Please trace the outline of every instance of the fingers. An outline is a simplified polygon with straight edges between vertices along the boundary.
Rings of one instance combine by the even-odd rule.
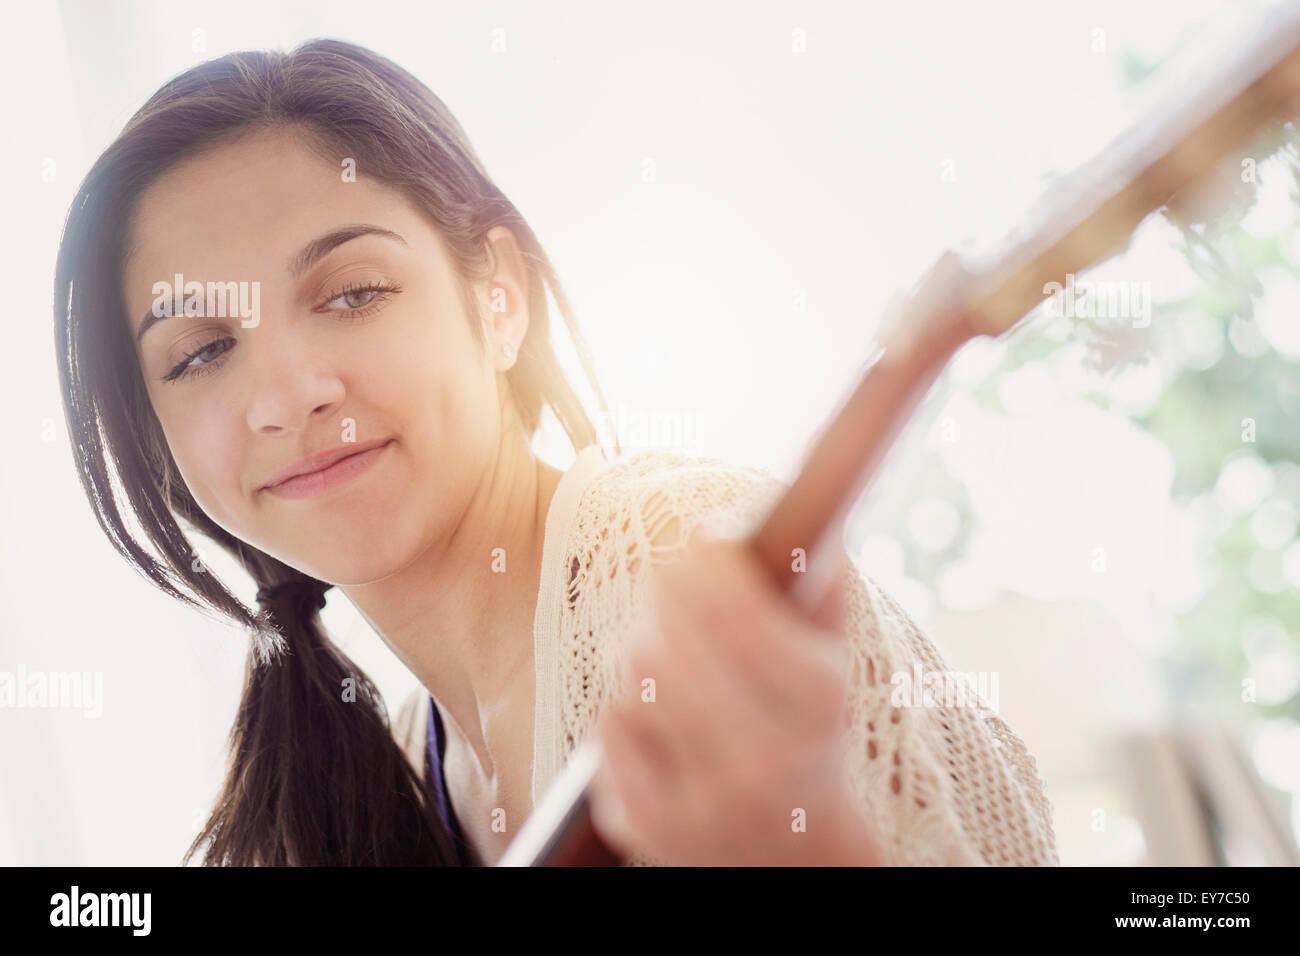
[[[776,807],[783,822],[789,805],[816,806],[830,741],[842,729],[847,683],[847,641],[827,639],[834,631],[825,627],[843,619],[846,574],[831,575],[832,585],[811,613],[797,607],[776,589],[742,544],[708,541],[694,546],[679,562],[654,567],[648,604],[624,644],[623,677],[627,692],[611,704],[602,721],[603,763],[593,790],[593,819],[611,846],[627,854],[639,846],[656,846],[684,859],[706,851],[699,838],[706,831],[720,844],[748,840],[754,831],[770,828]],[[805,795],[789,789],[796,780],[807,780],[813,791]],[[643,700],[643,680],[653,680],[654,698]],[[623,807],[624,817],[610,811]]]
[[[718,652],[718,665],[725,672],[734,672],[751,700],[777,728],[788,728],[791,733],[802,734],[825,727],[825,720],[839,721],[836,706],[842,705],[849,653],[844,641],[820,641],[815,627],[802,612],[771,590],[771,584],[743,549],[731,543],[702,545],[677,566],[665,569],[657,580],[656,603],[662,632],[667,640],[677,628],[687,635],[698,631],[708,635],[709,649]],[[838,614],[843,595],[833,594],[821,611],[827,620]]]
[[[656,699],[651,703],[639,699],[628,704],[638,718],[654,730],[674,759],[678,774],[691,778],[704,774],[730,773],[735,766],[746,766],[753,756],[745,751],[745,742],[755,737],[763,739],[765,726],[773,717],[756,704],[753,694],[720,645],[715,634],[700,628],[698,601],[693,591],[674,587],[661,614],[663,647],[657,654],[653,649],[633,655],[633,682],[637,687],[645,676],[654,678]]]
[[[811,623],[819,629],[838,634],[843,632],[847,607],[847,577],[851,570],[851,565],[847,555],[842,548],[837,548],[834,554],[826,558],[835,566],[831,584],[816,606],[808,614]]]
[[[656,781],[657,770],[651,757],[654,747],[647,748],[635,728],[612,714],[610,719],[602,720],[600,764],[590,786],[590,807],[593,826],[610,848],[627,858],[643,847],[646,841],[640,822],[652,816],[661,802]]]

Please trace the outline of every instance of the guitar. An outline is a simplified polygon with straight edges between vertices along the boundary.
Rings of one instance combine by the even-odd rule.
[[[865,373],[811,444],[796,478],[746,543],[777,587],[803,608],[813,608],[833,581],[845,520],[872,480],[893,440],[953,354],[971,338],[1006,334],[1042,303],[1047,290],[1113,255],[1152,211],[1203,208],[1228,175],[1236,177],[1242,151],[1265,126],[1300,118],[1300,1],[1273,10],[1222,68],[1206,71],[1151,114],[1136,122],[1057,186],[1026,216],[1027,226],[1013,232],[985,256],[966,258],[947,250],[912,289],[867,364]],[[576,749],[497,866],[616,865],[623,861],[600,838],[590,819],[589,787],[600,761],[598,746],[589,738]],[[806,571],[794,571],[790,558],[795,549],[804,549]]]

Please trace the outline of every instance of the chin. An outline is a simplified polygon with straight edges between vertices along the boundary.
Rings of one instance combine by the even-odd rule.
[[[372,513],[364,512],[321,527],[310,544],[304,546],[298,554],[313,556],[309,564],[316,569],[307,571],[320,579],[342,586],[362,585],[380,580],[408,566],[425,550],[427,544],[422,523],[395,509],[380,509]]]

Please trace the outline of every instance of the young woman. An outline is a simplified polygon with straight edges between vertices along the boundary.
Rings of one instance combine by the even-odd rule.
[[[164,84],[87,173],[68,218],[55,276],[59,369],[80,475],[103,529],[121,553],[167,593],[250,629],[253,639],[226,780],[211,817],[188,851],[210,865],[494,863],[582,736],[596,731],[607,754],[594,802],[601,834],[636,863],[1056,862],[1048,802],[1025,747],[996,716],[975,708],[910,709],[889,704],[889,676],[918,662],[938,669],[943,659],[888,598],[846,564],[840,590],[813,616],[795,613],[718,529],[756,517],[780,485],[751,470],[656,452],[610,463],[551,346],[546,293],[559,305],[601,404],[587,351],[548,258],[521,214],[491,181],[460,127],[437,97],[394,63],[349,43],[315,40],[288,53],[246,52],[207,62]],[[393,729],[373,684],[326,638],[317,615],[330,588],[339,588],[421,682]],[[198,561],[184,526],[233,554],[260,588],[252,610]],[[533,456],[529,443],[549,405],[580,455],[564,474]]]

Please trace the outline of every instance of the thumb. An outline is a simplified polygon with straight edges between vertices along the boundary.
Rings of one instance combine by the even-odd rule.
[[[627,859],[636,851],[636,842],[628,821],[626,809],[605,757],[602,746],[598,768],[588,787],[589,812],[592,825],[607,846]]]

